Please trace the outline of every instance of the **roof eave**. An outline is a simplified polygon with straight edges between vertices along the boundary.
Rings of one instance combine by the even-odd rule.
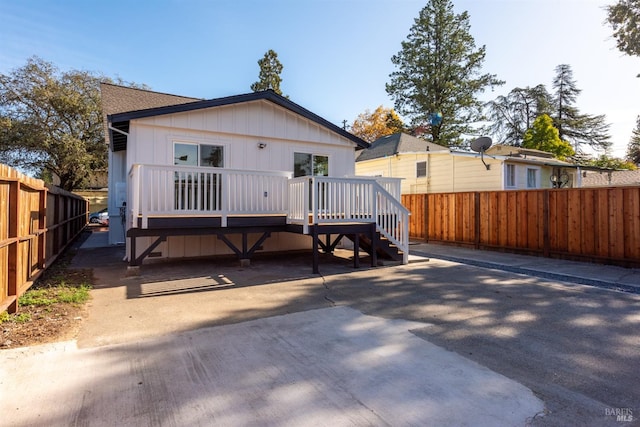
[[[327,128],[352,142],[356,145],[356,149],[363,149],[369,147],[369,143],[343,129],[301,106],[278,94],[271,90],[256,92],[208,100],[198,101],[181,104],[113,114],[108,116],[109,125],[127,122],[131,120],[157,116],[191,111],[208,108],[261,100],[266,100],[271,102]]]

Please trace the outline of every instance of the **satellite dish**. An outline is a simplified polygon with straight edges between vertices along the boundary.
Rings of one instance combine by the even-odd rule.
[[[471,142],[470,147],[473,151],[479,152],[481,155],[481,159],[486,168],[486,170],[490,170],[490,165],[485,162],[483,156],[484,152],[492,145],[492,140],[488,137],[480,137]]]
[[[471,142],[470,148],[474,151],[482,153],[483,152],[490,148],[492,144],[492,142],[491,138],[487,137],[480,137]]]

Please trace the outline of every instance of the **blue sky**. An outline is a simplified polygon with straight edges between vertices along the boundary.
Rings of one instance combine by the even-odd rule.
[[[269,48],[275,50],[284,66],[281,89],[295,102],[334,123],[351,122],[361,113],[381,105],[394,107],[384,88],[394,68],[390,58],[398,52],[420,10],[427,4],[425,0],[110,0],[0,0],[0,74],[24,65],[33,54],[53,63],[62,70],[82,69],[147,85],[157,91],[195,97],[212,98],[250,92],[250,86],[258,77],[258,61]],[[482,99],[488,101],[517,87],[545,84],[550,90],[555,67],[563,63],[571,65],[577,85],[582,91],[576,104],[583,113],[605,114],[612,127],[613,155],[623,157],[640,108],[640,58],[625,56],[616,50],[610,29],[604,23],[604,7],[616,0],[454,0],[456,12],[466,10],[470,13],[471,31],[478,46],[486,45],[487,51],[483,72],[495,74],[507,83],[502,87],[483,94]]]

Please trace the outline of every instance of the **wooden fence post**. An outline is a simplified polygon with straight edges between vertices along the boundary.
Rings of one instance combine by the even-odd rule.
[[[429,194],[425,194],[424,203],[424,213],[423,211],[424,219],[424,230],[425,234],[424,239],[425,243],[429,243],[429,225],[430,227],[429,220],[430,220],[429,215]]]
[[[38,226],[38,235],[37,239],[38,243],[38,268],[42,269],[45,268],[46,258],[46,237],[47,217],[46,213],[47,207],[47,188],[39,191],[39,203]]]
[[[18,308],[18,299],[20,255],[19,247],[20,243],[19,234],[20,226],[20,205],[20,183],[18,179],[9,184],[9,195],[8,236],[12,241],[8,247],[8,271],[7,296],[16,298],[8,307],[8,313],[15,313]]]
[[[550,199],[550,194],[549,190],[544,190],[543,193],[543,256],[548,258],[550,255]]]
[[[480,206],[480,202],[481,200],[479,192],[474,192],[474,225],[475,229],[474,244],[475,249],[480,249],[480,227],[481,223],[480,214],[481,211]]]

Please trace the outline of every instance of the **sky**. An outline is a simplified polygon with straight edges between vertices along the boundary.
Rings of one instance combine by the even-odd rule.
[[[34,0],[0,0],[0,73],[7,74],[23,65],[34,55],[52,63],[62,71],[83,70],[148,86],[154,91],[208,99],[251,92],[250,85],[258,80],[258,62],[270,48],[276,51],[283,66],[281,90],[293,101],[341,127],[344,119],[349,125],[360,114],[379,106],[394,107],[385,89],[394,68],[390,58],[399,52],[420,10],[427,4],[427,0]],[[506,84],[480,95],[480,100],[489,101],[516,88],[544,84],[550,91],[557,64],[570,64],[580,93],[575,104],[583,114],[605,114],[610,125],[613,145],[611,155],[623,158],[640,110],[640,57],[625,56],[616,49],[611,29],[605,24],[606,6],[616,0],[453,0],[455,12],[469,12],[471,31],[477,46],[487,46],[482,73],[496,74]]]

